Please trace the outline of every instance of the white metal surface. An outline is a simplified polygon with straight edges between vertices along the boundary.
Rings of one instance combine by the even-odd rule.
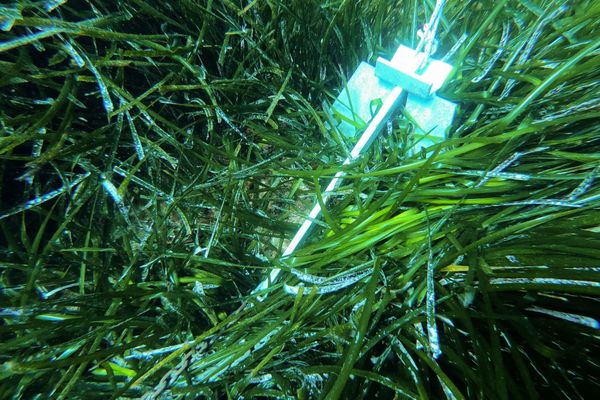
[[[457,105],[436,95],[426,98],[409,94],[404,109],[407,114],[409,114],[416,124],[414,137],[408,151],[410,155],[420,152],[421,148],[427,148],[446,139],[448,131],[453,121]]]
[[[452,69],[451,65],[441,61],[433,59],[429,59],[424,69],[419,72],[419,67],[427,57],[425,53],[416,51],[401,44],[390,62],[380,57],[377,61],[375,73],[377,77],[388,82],[393,85],[401,87],[413,94],[423,97],[428,97],[441,88]]]
[[[366,127],[369,122],[373,117],[377,108],[378,103],[383,103],[389,95],[394,86],[376,76],[374,67],[362,61],[348,81],[346,86],[339,95],[329,111],[333,118],[340,121],[336,127],[340,133],[349,138],[353,138]]]

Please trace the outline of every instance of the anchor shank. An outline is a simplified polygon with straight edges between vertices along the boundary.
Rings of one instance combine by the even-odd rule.
[[[369,123],[367,127],[350,153],[350,156],[344,161],[342,165],[348,165],[357,158],[362,152],[367,150],[369,146],[380,132],[384,125],[399,105],[402,92],[402,88],[398,87],[394,87],[379,110]],[[309,214],[308,218],[305,220],[283,253],[283,257],[288,256],[296,249],[310,229],[321,212],[321,205],[317,202]],[[328,185],[323,195],[323,201],[325,204],[333,191],[340,183],[344,175],[344,171],[338,171]],[[252,293],[258,292],[268,288],[278,277],[281,271],[280,269],[272,269],[267,279],[262,281]],[[257,300],[262,301],[265,296],[259,296]]]

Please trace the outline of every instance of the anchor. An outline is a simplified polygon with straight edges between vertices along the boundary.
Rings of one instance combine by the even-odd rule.
[[[421,138],[413,142],[408,151],[409,155],[420,153],[422,148],[428,148],[436,143],[445,139],[454,117],[457,105],[436,95],[437,91],[441,88],[452,70],[452,66],[442,61],[430,58],[436,30],[441,16],[444,0],[438,0],[429,22],[421,34],[421,41],[415,50],[401,44],[390,61],[378,57],[375,67],[363,61],[355,71],[332,105],[326,110],[336,123],[331,127],[356,143],[342,165],[348,165],[366,150],[395,112],[402,106],[416,125],[415,137]],[[321,204],[317,202],[283,253],[282,258],[290,256],[302,241],[321,212]],[[267,295],[264,291],[270,287],[280,274],[281,269],[273,269],[267,278],[260,283],[252,293],[257,293],[257,301],[263,301]],[[342,179],[345,171],[338,171],[321,195],[324,205]],[[375,104],[376,111],[372,112]]]
[[[370,124],[372,120],[372,104],[384,103],[389,97],[395,87],[399,87],[408,92],[404,109],[416,125],[416,136],[424,136],[409,148],[409,156],[418,153],[421,148],[427,148],[445,139],[454,117],[457,105],[436,95],[436,91],[441,88],[452,69],[452,65],[430,58],[421,74],[417,72],[427,53],[417,51],[401,44],[390,61],[380,57],[374,67],[363,61],[350,78],[346,86],[335,100],[329,112],[340,123],[334,127],[346,137],[353,138],[359,134],[363,127]]]

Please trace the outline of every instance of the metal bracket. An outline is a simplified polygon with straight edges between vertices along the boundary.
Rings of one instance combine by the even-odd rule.
[[[428,97],[441,88],[452,69],[452,66],[444,62],[430,58],[422,71],[417,70],[426,56],[424,52],[419,52],[400,44],[391,61],[388,61],[382,58],[378,58],[376,64],[376,76],[396,86],[400,86],[412,94],[422,97]]]
[[[426,56],[424,52],[418,52],[401,44],[390,61],[378,58],[375,70],[375,76],[387,82],[402,87],[409,92],[405,106],[405,110],[416,124],[415,139],[409,149],[409,155],[418,153],[420,149],[429,147],[445,139],[454,117],[457,105],[434,94],[444,83],[452,69],[451,65],[435,59],[428,59],[423,71],[418,70]]]
[[[408,151],[409,155],[419,152],[421,148],[429,147],[446,138],[447,132],[452,123],[457,105],[434,94],[442,86],[452,69],[452,65],[430,58],[423,71],[419,73],[417,69],[425,57],[425,53],[416,51],[401,44],[390,62],[380,57],[375,67],[363,62],[359,66],[349,80],[347,85],[336,99],[329,111],[335,120],[339,121],[336,127],[343,136],[353,138],[370,122],[380,104],[384,102],[393,88],[398,86],[407,91],[408,95],[404,109],[411,117],[416,126],[416,132]]]

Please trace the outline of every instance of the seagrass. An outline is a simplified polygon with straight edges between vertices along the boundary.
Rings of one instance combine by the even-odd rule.
[[[107,1],[103,0],[14,1],[0,4],[0,349],[0,398],[326,399],[475,398],[493,399],[592,398],[600,387],[599,299],[600,293],[600,186],[596,178],[600,159],[600,2],[589,0],[448,1],[438,32],[437,56],[455,67],[440,95],[460,105],[448,139],[419,154],[407,154],[414,127],[409,115],[397,114],[367,153],[345,168],[346,176],[307,241],[288,259],[279,255],[352,147],[351,141],[331,130],[324,106],[331,103],[359,63],[389,56],[400,44],[415,47],[418,30],[430,15],[434,1],[256,0]],[[273,267],[283,272],[262,303],[251,292]]]

